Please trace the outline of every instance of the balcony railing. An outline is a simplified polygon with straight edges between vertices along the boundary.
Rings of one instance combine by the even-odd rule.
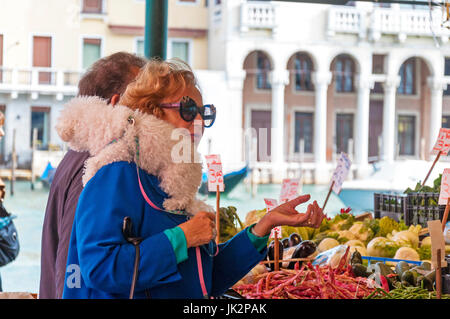
[[[78,71],[58,70],[60,69],[33,67],[35,68],[16,68],[0,67],[0,92],[15,93],[25,93],[29,92],[36,93],[57,94],[74,95],[77,93],[77,86],[83,72]]]
[[[409,36],[432,37],[432,36],[448,38],[450,32],[448,29],[441,26],[443,19],[441,10],[432,10],[431,15],[429,10],[394,9],[386,8],[375,8],[371,11],[357,8],[331,7],[328,13],[328,34],[332,36],[337,33],[347,33],[358,34],[361,38],[368,37],[372,40],[377,40],[383,35],[394,35],[398,36],[399,40],[403,41]]]
[[[276,26],[276,7],[274,4],[263,2],[251,1],[253,2],[246,2],[241,5],[241,31],[244,32],[248,31],[250,29],[266,29],[273,30]]]
[[[359,34],[364,37],[366,31],[365,16],[363,11],[353,7],[349,8],[341,7],[337,8],[333,7],[329,10],[328,21],[328,31],[329,35],[333,35],[336,33],[348,33]]]

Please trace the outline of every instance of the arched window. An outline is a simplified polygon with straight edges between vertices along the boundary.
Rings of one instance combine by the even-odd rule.
[[[270,66],[270,62],[268,58],[265,54],[261,52],[257,52],[256,56],[257,60],[257,66],[256,81],[257,89],[266,90],[272,89],[271,88],[271,83],[270,85],[269,75],[271,67]]]
[[[334,70],[335,80],[335,86],[336,92],[354,92],[354,74],[355,69],[354,62],[352,58],[347,56],[340,56],[336,58]]]
[[[412,95],[416,93],[415,85],[416,71],[416,66],[415,68],[416,62],[415,64],[416,60],[415,58],[411,58],[404,62],[400,68],[399,74],[400,78],[400,84],[398,88],[398,94]]]
[[[313,91],[314,89],[311,77],[311,74],[313,67],[311,59],[305,54],[298,53],[295,56],[294,63],[295,91]]]

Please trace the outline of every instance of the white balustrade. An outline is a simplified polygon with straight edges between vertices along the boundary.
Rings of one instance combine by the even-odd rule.
[[[241,31],[247,31],[250,29],[272,29],[276,27],[276,8],[273,4],[265,2],[246,2],[241,5]]]
[[[377,41],[382,34],[393,35],[397,35],[400,40],[404,40],[408,36],[419,36],[430,37],[434,36],[441,37],[448,37],[450,34],[450,30],[442,26],[443,19],[442,10],[439,9],[427,10],[395,9],[391,8],[375,8],[371,11],[354,7],[350,8],[342,7],[330,7],[328,14],[328,34],[332,36],[336,33],[350,33],[357,34],[363,38],[369,30],[373,39]]]
[[[73,96],[77,94],[77,87],[79,79],[81,78],[82,72],[65,70],[50,68],[35,67],[29,68],[16,68],[0,67],[0,92],[9,92],[17,94],[17,92],[30,93],[34,93],[34,95],[39,93],[56,94],[60,100],[62,95],[68,95]]]
[[[364,12],[356,8],[342,8],[332,7],[329,12],[329,17],[328,30],[331,35],[337,32],[342,33],[353,33],[362,34],[365,32],[364,17]]]

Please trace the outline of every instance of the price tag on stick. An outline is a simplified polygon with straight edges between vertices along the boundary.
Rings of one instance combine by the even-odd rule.
[[[216,192],[217,190],[217,186],[219,187],[219,191],[222,192],[224,191],[224,183],[222,169],[222,165],[220,164],[210,164],[208,168],[208,191],[212,192]]]
[[[447,155],[450,149],[450,129],[446,128],[441,128],[436,142],[431,152],[431,154],[436,155],[436,157],[431,167],[422,183],[422,187],[424,186],[434,167],[441,155]]]
[[[442,175],[441,182],[439,201],[438,204],[441,205],[446,205],[444,212],[444,214],[442,220],[442,230],[446,229],[445,228],[445,224],[447,223],[450,207],[450,169],[444,169],[444,171]]]
[[[439,199],[439,205],[446,205],[448,200],[450,197],[450,169],[448,168],[444,169],[441,180],[440,194]]]
[[[267,211],[268,212],[278,206],[278,203],[276,199],[269,199],[265,198],[264,200],[266,205]],[[275,235],[277,238],[281,238],[281,226],[276,226],[278,227],[274,227],[271,232],[269,238],[271,239],[275,238]]]
[[[341,190],[343,183],[347,177],[351,167],[351,161],[346,153],[341,152],[340,156],[338,160],[337,166],[332,176],[331,184],[329,190],[322,208],[324,210],[328,201],[331,191],[333,191],[337,194],[339,194]]]
[[[220,155],[218,154],[209,154],[211,155],[206,155],[205,157],[208,169],[210,164],[222,164],[221,161]]]
[[[224,184],[222,168],[221,160],[220,159],[220,155],[215,154],[211,155],[206,155],[205,157],[207,162],[208,176],[208,191],[212,192],[216,192],[216,233],[217,231],[216,241],[217,245],[220,241],[220,192],[224,192]]]
[[[274,252],[274,262],[275,262],[274,266],[274,270],[277,271],[279,270],[279,262],[278,264],[279,256],[279,238],[281,238],[281,226],[277,226],[273,228],[269,237],[270,239],[274,239],[274,245],[275,243]],[[275,199],[264,199],[266,205],[267,211],[268,212],[278,206],[277,200]]]
[[[332,190],[337,194],[339,194],[341,190],[343,182],[344,182],[347,177],[350,170],[351,165],[351,161],[346,153],[341,152],[340,156],[338,160],[337,166],[333,174],[332,179],[332,185],[333,183]]]
[[[439,154],[443,155],[447,155],[450,150],[450,128],[441,128],[439,132],[438,138],[431,152],[434,156]]]
[[[291,200],[297,197],[298,195],[298,190],[300,183],[300,178],[293,178],[289,179],[283,179],[282,186],[280,194],[280,200],[279,198],[280,204],[281,204]]]

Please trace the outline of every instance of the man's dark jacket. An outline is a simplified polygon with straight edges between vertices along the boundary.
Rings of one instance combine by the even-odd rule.
[[[88,152],[76,152],[70,149],[58,166],[51,185],[44,219],[41,248],[41,271],[39,295],[39,299],[58,299],[62,298],[66,268],[67,257],[74,217],[79,197],[83,189],[82,178],[84,163],[89,156]]]

